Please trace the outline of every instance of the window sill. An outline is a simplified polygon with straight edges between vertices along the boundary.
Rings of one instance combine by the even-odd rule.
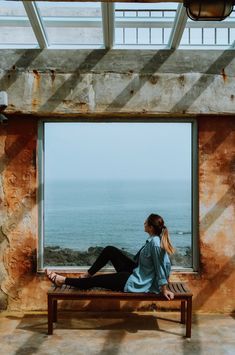
[[[59,273],[65,274],[69,274],[73,273],[74,274],[78,274],[82,273],[87,272],[87,271],[89,267],[88,266],[80,267],[64,267],[58,266],[56,267],[45,267],[44,269],[40,269],[36,272],[39,274],[45,273],[45,269],[47,269],[55,271]],[[172,270],[171,274],[173,275],[184,274],[190,274],[197,275],[198,273],[199,272],[192,269],[194,268],[181,268],[173,267]],[[103,268],[101,272],[102,273],[110,273],[115,271],[114,269],[110,267],[111,268]]]

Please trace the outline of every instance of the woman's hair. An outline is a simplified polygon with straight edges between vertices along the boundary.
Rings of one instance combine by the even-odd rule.
[[[147,223],[148,225],[153,227],[154,231],[155,234],[159,236],[161,235],[161,248],[163,248],[168,254],[172,254],[176,251],[175,250],[170,241],[168,230],[164,223],[164,221],[162,217],[156,214],[150,214],[147,219]]]

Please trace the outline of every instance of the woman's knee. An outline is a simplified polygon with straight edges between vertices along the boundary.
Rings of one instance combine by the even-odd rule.
[[[119,249],[113,246],[109,245],[107,246],[103,249],[103,252],[110,253],[114,252],[115,251]]]

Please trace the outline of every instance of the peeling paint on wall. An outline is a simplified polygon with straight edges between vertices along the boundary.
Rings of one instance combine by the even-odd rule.
[[[7,126],[5,126],[5,136],[1,135],[4,139],[4,148],[1,155],[2,161],[2,167],[1,184],[3,192],[2,199],[5,211],[4,217],[1,221],[1,263],[0,265],[1,289],[2,294],[6,295],[4,308],[7,302],[10,309],[12,301],[21,303],[21,289],[28,280],[29,277],[35,277],[36,265],[36,251],[37,241],[36,226],[37,222],[36,217],[36,169],[34,156],[36,148],[36,142],[37,122],[14,118],[14,120],[9,120]]]

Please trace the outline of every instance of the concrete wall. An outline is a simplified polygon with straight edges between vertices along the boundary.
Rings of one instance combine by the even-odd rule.
[[[197,273],[185,274],[181,273],[172,275],[172,279],[188,281],[194,293],[194,311],[231,312],[235,310],[235,223],[235,110],[234,103],[235,87],[234,83],[235,51],[224,52],[214,51],[209,52],[171,51],[110,51],[98,50],[94,51],[0,50],[0,90],[7,90],[9,97],[9,105],[5,113],[9,118],[8,123],[0,126],[0,167],[1,171],[0,186],[0,201],[1,205],[0,228],[0,309],[28,311],[33,310],[42,310],[46,308],[46,291],[48,284],[43,275],[36,275],[36,255],[38,232],[37,209],[37,122],[40,117],[51,117],[101,120],[102,118],[114,120],[121,118],[129,120],[136,119],[175,118],[194,117],[198,120],[199,134],[198,148],[199,156],[199,209],[200,221],[199,228],[200,268]],[[99,303],[99,309],[118,308],[118,304],[112,303],[103,305]],[[97,309],[97,304],[90,304],[88,309]],[[121,305],[127,308],[132,305]]]
[[[78,114],[100,114],[110,116],[110,113],[131,113],[135,115],[147,114],[175,116],[194,115],[199,113],[212,114],[233,114],[235,97],[234,87],[235,51],[175,51],[170,50],[148,51],[136,51],[78,50],[74,51],[52,50],[1,50],[0,65],[0,89],[8,91],[10,103],[7,112],[12,113],[47,115],[53,114],[57,116],[78,117]]]

